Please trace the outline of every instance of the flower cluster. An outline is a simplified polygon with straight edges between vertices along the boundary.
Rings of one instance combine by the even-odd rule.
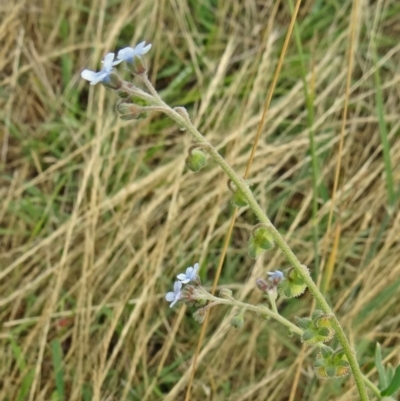
[[[199,264],[195,263],[193,267],[188,267],[185,273],[181,273],[177,275],[178,280],[174,284],[174,291],[166,293],[165,299],[169,302],[171,302],[170,307],[174,306],[176,302],[182,298],[182,293],[181,289],[183,284],[186,284],[192,281],[194,282],[199,281],[199,276],[198,278],[197,272],[199,268]]]
[[[91,85],[95,85],[100,82],[104,84],[110,84],[112,80],[113,76],[113,66],[117,65],[124,61],[133,66],[138,59],[142,66],[141,57],[148,52],[151,48],[152,44],[145,45],[145,41],[140,43],[133,48],[131,47],[127,47],[120,50],[117,55],[117,60],[114,60],[115,53],[108,53],[102,62],[103,64],[101,71],[97,72],[86,69],[81,72],[81,77],[86,80],[90,82]]]

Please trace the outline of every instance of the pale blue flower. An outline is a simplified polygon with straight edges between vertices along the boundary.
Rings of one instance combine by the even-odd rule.
[[[103,61],[103,65],[101,71],[97,72],[91,71],[86,69],[81,72],[81,77],[84,79],[89,81],[92,86],[100,82],[108,83],[110,80],[110,75],[112,71],[114,57],[114,53],[108,53],[105,57]]]
[[[188,283],[191,281],[195,281],[197,276],[197,272],[199,268],[199,263],[196,263],[193,267],[189,267],[187,268],[185,273],[180,273],[182,274],[177,275],[178,280],[179,280],[184,284]]]
[[[151,49],[152,45],[150,44],[149,43],[146,47],[145,44],[145,40],[137,45],[133,48],[131,47],[127,47],[120,50],[119,51],[117,56],[117,60],[113,62],[113,66],[125,61],[129,63],[133,63],[135,57],[139,57],[144,55],[145,54]]]
[[[272,283],[276,285],[281,281],[284,279],[284,275],[281,271],[277,270],[275,271],[269,272],[267,273],[269,277],[268,278]]]
[[[181,295],[182,282],[178,281],[177,280],[174,284],[174,290],[173,292],[169,292],[166,294],[165,299],[169,302],[171,302],[170,307],[173,307],[176,302],[180,299],[181,299],[182,293]]]

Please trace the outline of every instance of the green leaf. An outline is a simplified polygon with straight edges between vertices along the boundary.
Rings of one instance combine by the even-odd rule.
[[[389,385],[386,389],[381,391],[381,395],[384,396],[389,396],[394,394],[400,387],[400,364],[396,369],[395,373]]]
[[[310,330],[305,330],[303,333],[302,340],[305,342],[309,342],[315,339],[315,334]]]
[[[327,327],[323,327],[318,330],[318,335],[323,337],[327,337],[330,336],[331,332],[330,331]]]
[[[315,310],[312,314],[312,320],[314,320],[320,316],[323,315],[323,311],[319,310]]]
[[[321,355],[324,359],[326,359],[332,357],[333,353],[333,350],[329,347],[324,347],[320,349]]]
[[[27,399],[29,394],[30,389],[35,375],[35,369],[31,368],[33,369],[28,370],[26,374],[23,377],[22,383],[20,385],[18,394],[15,399],[17,401],[23,401]]]
[[[296,322],[299,327],[305,330],[311,327],[312,326],[312,322],[310,318],[296,318]]]
[[[379,377],[379,387],[382,388],[386,388],[388,384],[388,382],[386,372],[382,362],[382,358],[381,347],[379,343],[376,344],[375,357],[375,365],[377,369]]]

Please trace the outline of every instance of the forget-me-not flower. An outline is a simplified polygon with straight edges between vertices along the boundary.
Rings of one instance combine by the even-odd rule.
[[[177,275],[178,280],[179,280],[184,284],[188,283],[191,281],[195,281],[197,276],[197,272],[199,268],[199,263],[195,263],[193,267],[189,267],[187,268],[185,273],[180,273],[182,274]]]
[[[125,61],[129,63],[133,63],[135,57],[139,57],[145,54],[151,49],[152,45],[150,44],[149,43],[146,47],[145,44],[145,40],[137,45],[133,48],[131,47],[127,47],[120,50],[119,51],[117,56],[117,60],[113,62],[113,66]]]
[[[94,85],[100,82],[108,83],[110,80],[110,75],[112,71],[113,67],[114,53],[108,53],[105,57],[103,61],[103,65],[100,72],[91,71],[86,69],[81,72],[81,77],[86,80],[90,81],[90,85]]]
[[[268,280],[272,282],[275,286],[276,285],[281,281],[284,279],[284,275],[281,271],[277,270],[275,271],[269,272],[267,273],[269,277],[268,276]]]
[[[173,307],[176,302],[180,299],[181,299],[182,293],[181,295],[182,282],[180,281],[176,281],[174,284],[174,291],[172,292],[168,292],[165,297],[165,299],[169,302],[171,302],[170,307]]]

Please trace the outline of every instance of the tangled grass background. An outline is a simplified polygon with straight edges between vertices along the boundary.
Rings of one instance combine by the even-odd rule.
[[[90,89],[79,76],[83,67],[95,70],[104,54],[144,40],[154,44],[148,59],[151,80],[168,104],[186,106],[194,123],[240,174],[244,171],[291,15],[287,1],[198,1],[180,0],[153,2],[100,0],[64,2],[18,0],[0,5],[0,120],[2,181],[1,185],[0,290],[0,400],[93,400],[183,400],[200,329],[189,308],[170,309],[164,299],[175,275],[199,260],[203,284],[211,286],[232,211],[225,175],[212,163],[199,173],[188,172],[184,163],[191,140],[164,116],[156,114],[136,122],[118,120],[114,107],[117,97],[104,88]],[[400,263],[398,198],[400,175],[399,107],[400,87],[400,4],[394,0],[371,2],[359,1],[357,18],[351,18],[352,1],[303,1],[297,21],[307,70],[302,72],[300,55],[294,37],[290,43],[249,176],[256,197],[301,260],[320,283],[357,352],[363,371],[377,381],[374,359],[376,342],[381,342],[386,363],[399,364]],[[248,315],[240,331],[229,326],[234,312],[220,308],[212,311],[193,385],[192,400],[353,400],[357,397],[353,380],[320,381],[313,375],[311,352],[274,322],[265,322]],[[273,251],[255,262],[247,256],[247,241],[254,217],[245,207],[239,211],[219,285],[231,288],[238,298],[261,303],[261,295],[255,288],[255,280],[273,270],[287,267],[281,253]],[[279,303],[279,310],[288,319],[309,314],[312,299],[307,293],[299,299]],[[345,91],[350,45],[355,53],[350,92]],[[342,148],[340,142],[344,103],[347,95],[349,103]],[[310,121],[302,80],[312,98],[313,115]],[[337,160],[341,160],[339,188],[332,192]],[[334,211],[333,224],[328,226],[329,211]],[[349,28],[357,34],[349,41]],[[313,139],[316,151],[309,150]]]

